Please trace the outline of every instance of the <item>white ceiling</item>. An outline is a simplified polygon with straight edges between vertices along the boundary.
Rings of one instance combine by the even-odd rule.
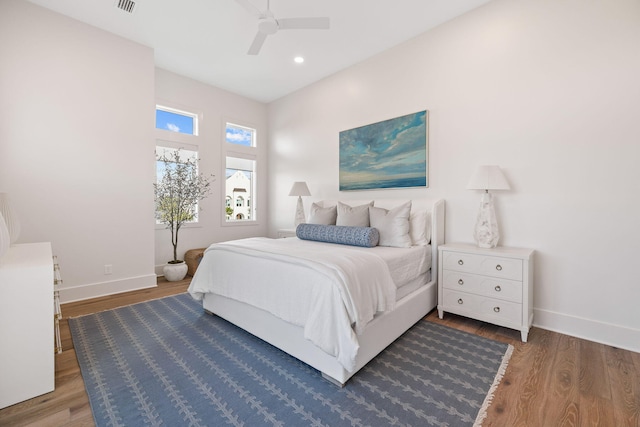
[[[267,39],[259,55],[250,57],[246,53],[257,31],[257,18],[234,0],[137,0],[133,15],[116,8],[117,0],[28,0],[31,2],[155,49],[156,66],[262,102],[272,101],[416,36],[442,23],[490,1],[484,0],[271,0],[270,8],[276,18],[309,17],[330,16],[330,30],[281,30]],[[266,10],[267,0],[248,0],[259,9]],[[294,56],[304,56],[304,64],[293,63]]]

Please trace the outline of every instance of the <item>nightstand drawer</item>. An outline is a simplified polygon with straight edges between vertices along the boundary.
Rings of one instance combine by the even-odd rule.
[[[443,287],[449,289],[456,291],[472,293],[478,295],[510,301],[518,303],[522,303],[522,283],[520,282],[503,279],[498,279],[454,271],[444,270],[443,275]]]
[[[452,312],[459,312],[462,314],[465,312],[471,313],[480,318],[495,318],[508,323],[519,324],[522,322],[522,305],[516,303],[465,293],[446,290],[444,294],[444,303],[445,307],[450,307]]]
[[[505,258],[501,257],[480,255],[456,252],[443,251],[443,269],[480,274],[495,277],[521,281],[523,278],[523,268],[521,259]]]

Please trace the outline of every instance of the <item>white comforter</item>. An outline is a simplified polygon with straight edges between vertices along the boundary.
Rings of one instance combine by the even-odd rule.
[[[359,346],[356,334],[379,312],[394,309],[396,288],[385,262],[375,254],[341,245],[305,241],[296,239],[250,238],[212,245],[207,249],[189,288],[189,293],[200,301],[206,293],[213,293],[244,302],[267,311],[289,322],[304,327],[304,336],[328,354],[335,356],[348,371],[354,370],[355,359]],[[277,264],[277,277],[263,277],[266,281],[261,280],[262,271],[254,271],[257,280],[238,280],[238,263],[229,261],[237,259],[233,254],[244,254],[250,256],[242,262],[243,268],[251,269],[265,260],[275,260]],[[309,269],[309,280],[288,280],[287,266],[292,269]]]

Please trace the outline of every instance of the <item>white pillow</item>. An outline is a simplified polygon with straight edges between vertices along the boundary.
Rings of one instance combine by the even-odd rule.
[[[373,207],[374,201],[371,201],[370,203],[363,205],[352,207],[341,202],[337,202],[337,214],[336,225],[341,226],[346,226],[369,227],[369,207]]]
[[[409,234],[410,226],[409,220],[411,209],[411,201],[407,202],[390,210],[382,208],[374,207],[369,207],[370,223],[371,227],[378,229],[379,235],[378,246],[403,247],[410,247],[412,244],[412,240]]]
[[[325,208],[322,207],[316,203],[312,203],[309,216],[307,223],[311,224],[330,225],[335,225],[337,216],[337,207],[333,206]]]
[[[410,234],[412,242],[414,246],[425,246],[430,243],[431,233],[431,217],[430,212],[423,210],[412,210],[410,217]]]

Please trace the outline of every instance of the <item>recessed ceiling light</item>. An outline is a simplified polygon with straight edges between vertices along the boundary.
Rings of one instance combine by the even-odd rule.
[[[298,56],[294,58],[294,62],[295,62],[299,64],[300,64],[304,62],[304,58],[300,56]]]

